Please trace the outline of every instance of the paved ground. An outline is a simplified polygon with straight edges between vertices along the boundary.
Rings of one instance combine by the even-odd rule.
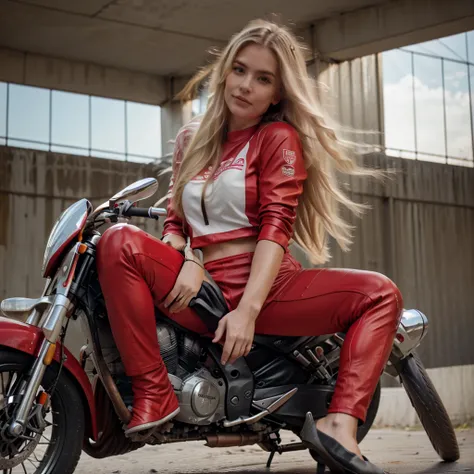
[[[307,451],[288,453],[275,457],[270,471],[265,468],[267,454],[255,446],[236,448],[227,448],[211,449],[198,442],[191,442],[157,447],[146,447],[132,454],[103,460],[94,460],[83,454],[75,474],[148,474],[152,473],[167,474],[218,474],[223,473],[246,474],[267,474],[271,472],[293,474],[306,474],[315,473],[315,464]],[[361,445],[364,454],[373,462],[393,474],[430,473],[474,473],[474,429],[457,431],[461,452],[460,462],[450,464],[440,463],[425,433],[420,431],[372,430]],[[284,436],[283,442],[297,441],[294,436]]]

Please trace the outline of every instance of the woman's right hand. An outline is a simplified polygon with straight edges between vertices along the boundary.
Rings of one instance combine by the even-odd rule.
[[[170,313],[177,313],[187,308],[191,299],[197,295],[204,279],[204,269],[199,265],[191,261],[185,261],[177,278],[173,288],[164,301],[164,306],[168,309]]]
[[[166,244],[181,252],[182,251],[183,251],[186,245],[186,240],[182,236],[174,234],[168,234],[163,237],[162,241]]]

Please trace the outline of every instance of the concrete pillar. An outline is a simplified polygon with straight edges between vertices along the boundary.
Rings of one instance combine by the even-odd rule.
[[[189,77],[176,78],[172,77],[167,79],[168,100],[161,105],[162,153],[163,156],[172,153],[174,146],[173,142],[180,128],[191,120],[192,116],[192,103],[188,102],[184,103],[176,99],[176,95],[182,90],[189,78]]]
[[[161,123],[162,145],[162,154],[165,156],[172,153],[174,146],[173,142],[179,130],[183,125],[191,120],[191,102],[184,103],[184,104],[178,101],[170,101],[162,106],[161,111]]]

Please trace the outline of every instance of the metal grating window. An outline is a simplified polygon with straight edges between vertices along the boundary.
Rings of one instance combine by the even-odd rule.
[[[384,118],[385,145],[387,154],[406,158],[424,160],[473,167],[474,131],[473,125],[474,121],[474,31],[456,35],[385,52],[382,55],[383,66]]]
[[[158,160],[162,157],[161,130],[161,109],[157,106],[132,102],[8,83],[0,83],[0,145],[3,145],[102,158],[108,158],[127,161],[148,162]]]

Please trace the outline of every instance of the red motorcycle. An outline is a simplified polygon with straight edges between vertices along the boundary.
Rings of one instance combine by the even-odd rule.
[[[180,412],[173,420],[148,432],[126,438],[122,427],[130,421],[133,399],[130,380],[125,374],[108,322],[106,309],[96,272],[96,248],[101,236],[97,229],[106,223],[126,220],[135,216],[157,219],[167,214],[163,208],[136,208],[137,201],[153,196],[158,186],[156,180],[149,178],[134,183],[94,210],[87,199],[78,200],[60,216],[51,233],[44,254],[43,273],[46,283],[42,297],[37,299],[13,298],[1,302],[0,337],[0,469],[3,473],[69,474],[74,472],[82,450],[96,458],[120,455],[148,445],[203,440],[210,447],[225,447],[257,444],[269,454],[268,467],[276,453],[306,449],[303,443],[281,444],[280,430],[289,430],[298,435],[309,410],[316,418],[324,416],[330,403],[338,373],[340,349],[345,337],[343,333],[305,337],[256,336],[250,355],[224,367],[220,362],[221,347],[156,312],[156,327],[161,353],[180,404]],[[435,449],[443,460],[453,461],[459,458],[457,441],[448,415],[419,358],[413,352],[426,334],[428,321],[419,310],[405,310],[395,338],[386,372],[401,379]],[[220,319],[228,310],[219,288],[211,280],[204,282],[199,293],[190,304],[212,332]],[[81,321],[88,336],[78,361],[65,347],[64,340],[70,319]],[[380,383],[370,405],[366,422],[358,428],[359,442],[367,434],[376,416],[380,397]]]

